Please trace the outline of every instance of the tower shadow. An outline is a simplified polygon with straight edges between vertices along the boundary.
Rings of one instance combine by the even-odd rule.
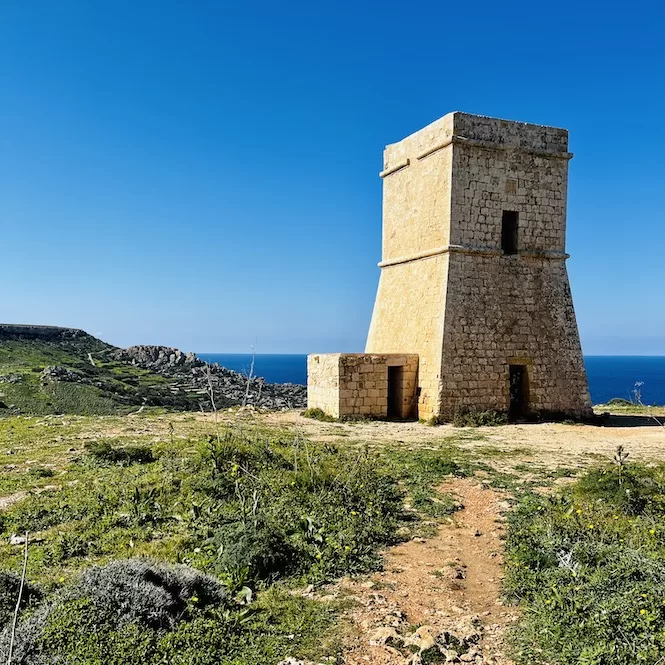
[[[641,427],[664,427],[661,423],[665,421],[665,418],[659,418],[660,422],[650,416],[645,415],[627,414],[616,414],[606,413],[598,417],[598,425],[604,427],[620,428]],[[664,430],[664,438],[665,436],[665,427]]]

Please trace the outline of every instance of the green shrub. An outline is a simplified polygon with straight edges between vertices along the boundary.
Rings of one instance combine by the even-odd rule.
[[[621,464],[592,470],[576,482],[549,498],[533,495],[526,496],[510,516],[507,543],[507,574],[504,581],[506,594],[523,605],[523,618],[512,636],[518,663],[625,665],[661,663],[665,647],[665,466],[650,468],[638,464],[626,465],[624,456]]]
[[[298,552],[287,540],[276,524],[270,526],[258,522],[246,524],[239,522],[226,525],[215,533],[215,542],[218,546],[220,554],[218,560],[217,567],[220,572],[227,575],[245,571],[242,579],[235,581],[234,588],[243,586],[246,582],[271,581],[286,576],[297,570]]]
[[[173,631],[179,623],[228,606],[226,590],[217,580],[185,566],[170,566],[147,560],[133,559],[115,561],[102,568],[96,567],[88,569],[76,584],[57,593],[35,612],[20,622],[17,628],[13,662],[29,664],[58,662],[65,656],[68,662],[117,662],[121,653],[131,647],[128,658],[148,657],[164,632]],[[7,660],[11,630],[7,627],[0,635],[0,660]]]
[[[52,477],[56,474],[53,469],[41,467],[33,467],[29,470],[29,474],[37,478],[48,478]]]
[[[325,422],[335,422],[336,420],[334,417],[328,414],[321,409],[317,407],[315,408],[308,408],[300,414],[305,417]]]
[[[9,572],[0,570],[0,630],[9,623],[14,614],[19,594],[21,578]],[[22,591],[20,607],[21,612],[27,608],[36,604],[42,598],[42,592],[36,587],[28,582],[25,582]]]
[[[155,461],[153,453],[150,447],[138,445],[128,445],[121,447],[115,447],[110,441],[99,441],[89,442],[85,444],[86,455],[97,464],[103,465],[114,464],[124,466],[132,464],[146,464]]]
[[[508,424],[508,418],[505,412],[490,410],[460,410],[455,412],[452,421],[453,425],[457,427],[467,427],[496,426]]]
[[[665,488],[662,468],[648,468],[643,465],[630,463],[619,466],[615,465],[592,469],[581,478],[575,488],[575,494],[579,499],[598,502],[607,507],[632,515],[638,515],[646,512],[658,515],[665,512]]]

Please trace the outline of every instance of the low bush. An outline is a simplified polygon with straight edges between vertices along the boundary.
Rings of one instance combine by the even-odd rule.
[[[321,409],[317,407],[313,408],[308,408],[300,414],[305,417],[317,420],[324,422],[335,422],[336,420],[334,417],[328,414]]]
[[[11,573],[0,570],[0,630],[11,621],[14,614],[19,594],[21,578]],[[20,605],[20,611],[23,612],[27,608],[35,605],[42,598],[42,592],[32,584],[24,582]]]
[[[116,447],[109,441],[103,441],[86,442],[85,447],[86,456],[98,464],[102,465],[115,464],[119,465],[142,464],[152,463],[155,459],[153,453],[150,447],[141,445],[128,445],[120,447]]]
[[[627,465],[624,457],[619,463],[590,471],[578,481],[550,497],[527,495],[508,519],[506,595],[524,605],[523,619],[512,634],[518,663],[546,663],[550,665],[625,665],[661,663],[665,647],[665,465],[651,468],[636,464]]]
[[[13,662],[28,665],[61,662],[95,663],[122,662],[123,653],[128,662],[140,662],[139,657],[149,657],[166,634],[175,630],[180,622],[188,622],[228,607],[226,590],[218,581],[185,566],[168,566],[151,561],[135,559],[115,561],[104,567],[94,567],[86,571],[78,582],[56,594],[33,613],[19,623],[16,633]],[[7,627],[0,635],[0,660],[7,660],[11,630]]]
[[[607,403],[608,406],[634,406],[634,403],[627,399],[615,397],[615,398],[610,399]]]
[[[467,427],[496,426],[508,424],[508,417],[505,412],[490,410],[461,410],[455,412],[452,420],[452,424],[457,427]]]

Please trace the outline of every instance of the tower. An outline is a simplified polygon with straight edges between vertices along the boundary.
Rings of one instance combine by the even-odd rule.
[[[586,377],[567,273],[565,240],[568,167],[568,134],[566,130],[455,112],[447,115],[401,141],[387,146],[384,152],[383,187],[383,236],[380,280],[366,347],[366,354],[418,354],[417,388],[413,397],[419,417],[450,416],[460,410],[506,410],[514,417],[540,414],[582,417],[591,413]]]

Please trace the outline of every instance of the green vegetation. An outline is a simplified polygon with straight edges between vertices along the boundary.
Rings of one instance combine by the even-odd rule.
[[[337,422],[337,419],[330,415],[326,413],[320,408],[316,407],[317,408],[309,408],[302,412],[301,416],[324,422]]]
[[[438,448],[421,448],[414,450],[386,450],[382,452],[382,457],[395,476],[399,478],[408,493],[407,498],[412,507],[420,513],[430,517],[441,517],[454,513],[459,506],[450,495],[437,492],[436,487],[447,477],[466,477],[473,474],[478,465],[471,461],[471,455],[457,447],[455,437],[443,440]]]
[[[337,653],[335,616],[340,603],[319,603],[293,594],[289,587],[332,580],[342,575],[373,570],[380,566],[379,549],[398,540],[403,514],[403,492],[395,469],[385,469],[379,456],[358,448],[342,449],[248,426],[246,433],[235,429],[205,436],[184,417],[176,435],[165,419],[142,416],[136,429],[143,431],[155,422],[163,433],[155,444],[153,434],[108,436],[121,419],[108,419],[102,435],[72,446],[94,419],[56,419],[10,418],[0,422],[0,433],[11,468],[0,468],[0,486],[5,492],[28,491],[26,496],[0,513],[0,560],[7,575],[0,580],[0,606],[5,627],[17,595],[16,574],[21,570],[22,548],[8,544],[12,534],[30,531],[28,576],[34,595],[24,601],[19,642],[25,653],[43,654],[12,662],[43,663],[65,654],[75,663],[272,663],[289,656],[316,658]],[[116,581],[127,575],[141,575],[159,588],[147,595],[177,609],[178,621],[147,627],[144,620],[116,610],[110,601],[129,585]],[[212,603],[198,603],[204,594],[200,589],[164,599],[163,588],[174,594],[174,583],[159,582],[180,569],[165,568],[165,563],[187,565],[187,576],[211,575],[224,594]],[[119,588],[102,597],[92,589],[107,589],[108,583]],[[46,596],[39,606],[32,601],[40,595],[35,583]],[[107,571],[116,582],[99,582]],[[0,657],[7,645],[0,636]]]
[[[662,663],[665,645],[665,464],[652,467],[627,462],[625,454],[620,448],[613,464],[593,469],[549,498],[527,493],[509,519],[506,589],[508,596],[520,602],[524,609],[523,619],[512,635],[519,663],[558,665],[625,665]]]
[[[32,577],[50,586],[60,576],[68,577],[75,569],[116,556],[156,556],[163,560],[187,563],[201,570],[233,578],[235,586],[260,586],[278,579],[297,578],[314,582],[329,580],[341,574],[369,569],[377,565],[377,548],[394,540],[403,500],[395,479],[382,471],[376,459],[365,452],[347,451],[294,439],[266,439],[230,431],[203,441],[177,440],[149,448],[139,444],[95,442],[78,455],[57,475],[58,482],[30,495],[0,515],[0,528],[4,536],[27,531],[40,533],[40,540],[31,547],[30,569]],[[9,561],[20,556],[16,549],[0,544],[0,551]]]
[[[12,662],[30,665],[58,662],[94,664],[141,665],[145,663],[216,665],[222,656],[225,663],[236,664],[275,662],[294,647],[311,656],[323,655],[333,644],[313,639],[315,635],[330,635],[334,609],[309,600],[297,599],[282,591],[272,590],[251,606],[229,597],[226,587],[215,579],[185,566],[169,566],[145,559],[118,560],[101,568],[91,567],[74,583],[60,590],[20,622],[17,629]],[[7,625],[0,637],[0,657],[5,663],[9,648],[10,631]]]
[[[428,423],[433,426],[450,423],[457,427],[470,427],[493,426],[504,425],[508,423],[508,418],[505,412],[490,410],[457,410],[451,418],[447,418],[443,416],[433,416]]]
[[[154,372],[109,359],[109,351],[114,349],[90,336],[80,339],[56,343],[37,339],[5,340],[0,347],[0,416],[26,413],[42,415],[51,414],[108,415],[129,413],[146,402],[153,405],[185,408],[195,403],[195,396],[172,391],[172,381]],[[68,374],[67,380],[52,380],[42,372],[49,367],[59,368]],[[94,365],[89,361],[89,352],[95,361]]]
[[[456,430],[453,436],[438,436],[430,429],[427,442],[375,443],[371,449],[351,437],[338,444],[311,442],[284,429],[269,429],[252,415],[237,416],[229,427],[218,413],[218,427],[201,415],[144,413],[129,417],[8,417],[0,420],[0,497],[14,497],[0,515],[0,661],[6,662],[7,632],[17,597],[23,547],[9,544],[11,535],[30,531],[27,585],[24,591],[16,646],[24,664],[50,663],[63,655],[78,665],[221,663],[240,665],[275,663],[289,656],[320,662],[339,655],[341,634],[338,618],[345,601],[323,602],[302,596],[302,587],[380,568],[380,549],[405,538],[429,533],[461,506],[441,486],[448,479],[475,476],[488,486],[508,489],[518,506],[508,514],[505,594],[523,608],[521,621],[512,634],[514,656],[519,665],[624,665],[636,663],[656,665],[665,651],[665,467],[631,463],[621,448],[612,462],[588,455],[589,470],[546,467],[528,447],[502,449],[474,429]],[[431,575],[441,578],[452,563],[443,559]],[[126,597],[141,588],[142,604]]]

